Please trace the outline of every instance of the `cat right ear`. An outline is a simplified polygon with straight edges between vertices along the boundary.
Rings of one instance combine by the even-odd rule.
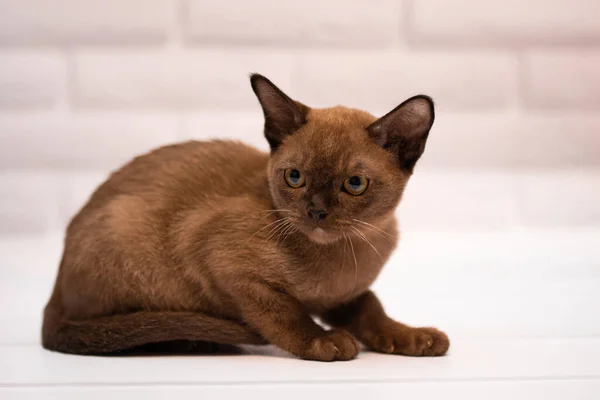
[[[429,96],[417,95],[407,100],[387,114],[377,120],[367,127],[368,134],[378,145],[394,153],[398,158],[400,166],[411,173],[416,163],[423,153],[427,139],[435,117],[433,100]]]
[[[306,118],[309,108],[302,104],[293,100],[284,93],[267,78],[259,74],[254,73],[250,77],[252,88],[258,99],[261,105],[265,119],[264,134],[271,147],[272,151],[276,150],[284,139],[295,132],[306,123]]]

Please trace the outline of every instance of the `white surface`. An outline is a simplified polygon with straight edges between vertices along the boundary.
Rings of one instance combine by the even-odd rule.
[[[379,382],[532,379],[600,379],[600,338],[581,339],[533,339],[489,341],[479,340],[455,341],[448,356],[433,358],[417,358],[362,352],[357,359],[349,362],[325,363],[298,360],[279,351],[271,352],[269,348],[252,347],[252,354],[227,356],[129,357],[88,357],[53,353],[31,345],[0,346],[0,381],[3,385],[134,384],[163,384],[186,383],[202,384],[247,383],[375,383]]]
[[[343,363],[320,363],[297,360],[282,352],[266,348],[250,347],[245,355],[137,357],[83,357],[46,352],[38,345],[41,311],[51,288],[61,250],[62,234],[58,232],[48,237],[6,237],[0,240],[0,324],[0,399],[136,398],[157,399],[176,395],[182,399],[204,396],[208,398],[291,398],[343,396],[350,399],[407,397],[418,399],[431,399],[443,395],[449,398],[474,399],[595,399],[600,395],[600,296],[597,289],[600,285],[600,232],[595,230],[565,231],[515,231],[508,232],[411,232],[405,234],[399,250],[387,266],[375,287],[391,315],[413,324],[435,325],[449,332],[452,342],[450,355],[439,358],[414,358],[363,353],[354,361]]]
[[[352,400],[406,398],[415,400],[446,399],[477,400],[481,399],[492,400],[506,399],[523,400],[537,399],[554,400],[575,399],[596,400],[600,389],[599,380],[572,380],[520,381],[510,381],[426,382],[404,383],[351,384],[289,384],[221,385],[202,386],[184,385],[172,386],[164,385],[115,387],[111,386],[62,387],[40,388],[8,388],[3,391],[3,399],[9,400],[18,399],[36,400],[41,399],[58,399],[62,400],[86,398],[91,400],[102,399],[130,399],[134,398],[153,399],[169,399],[175,397],[182,400],[203,398],[214,399],[287,399],[294,400],[342,398]]]
[[[235,398],[242,394],[253,399],[265,395],[274,399],[286,392],[286,398],[299,399],[303,394],[320,397],[335,393],[342,393],[352,399],[359,399],[368,392],[379,398],[393,398],[393,394],[425,399],[442,393],[467,399],[478,399],[484,393],[495,393],[484,398],[503,398],[513,391],[511,398],[521,399],[542,398],[559,399],[568,393],[570,399],[591,399],[600,394],[600,339],[538,339],[503,341],[456,341],[449,356],[437,358],[417,358],[361,353],[355,361],[339,363],[322,363],[302,361],[266,349],[252,348],[253,354],[226,356],[131,357],[85,357],[51,353],[32,345],[18,345],[0,346],[0,395],[3,399],[22,398],[51,398],[62,396],[69,398],[91,394],[97,398],[108,396],[120,398],[161,398],[165,395],[175,395],[187,398],[199,395]]]

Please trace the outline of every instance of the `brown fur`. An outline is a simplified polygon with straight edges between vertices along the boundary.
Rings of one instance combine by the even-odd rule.
[[[412,98],[379,120],[365,112],[346,108],[312,109],[290,99],[263,76],[252,75],[252,86],[265,112],[265,134],[273,150],[269,155],[240,143],[227,141],[189,142],[164,147],[130,161],[100,186],[68,226],[63,256],[53,294],[45,310],[42,341],[45,348],[69,353],[95,354],[119,351],[151,343],[189,341],[231,344],[271,343],[302,358],[325,361],[353,359],[360,351],[358,340],[374,351],[416,356],[444,354],[450,345],[445,334],[432,328],[412,328],[391,320],[369,288],[396,245],[397,232],[394,211],[415,164],[422,152],[433,120],[433,103],[425,95]],[[371,180],[365,194],[354,196],[341,190],[345,178],[358,174]],[[306,177],[306,186],[294,189],[282,178],[286,168],[299,169]],[[317,223],[306,211],[317,207],[328,215]],[[317,315],[335,328],[327,331],[313,321]]]

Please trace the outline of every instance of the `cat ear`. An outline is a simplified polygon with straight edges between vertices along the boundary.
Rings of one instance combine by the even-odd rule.
[[[401,166],[411,172],[424,151],[427,138],[434,121],[434,103],[430,97],[423,95],[417,95],[405,101],[386,115],[380,118],[367,127],[368,134],[377,144],[397,155]]]
[[[270,80],[263,76],[258,74],[252,74],[250,79],[252,88],[258,99],[261,105],[265,119],[264,133],[266,138],[270,145],[272,150],[276,150],[277,148],[285,138],[293,133],[306,123],[306,116],[309,110],[307,106],[293,100],[289,97],[273,84]]]

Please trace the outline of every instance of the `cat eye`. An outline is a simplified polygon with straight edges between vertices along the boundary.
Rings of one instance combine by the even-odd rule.
[[[305,178],[304,176],[299,170],[295,169],[286,169],[284,173],[284,177],[288,185],[293,188],[298,188],[304,186],[305,182]]]
[[[348,178],[344,181],[343,186],[344,190],[350,194],[356,196],[360,195],[366,191],[369,182],[367,178],[360,176],[353,176]]]

